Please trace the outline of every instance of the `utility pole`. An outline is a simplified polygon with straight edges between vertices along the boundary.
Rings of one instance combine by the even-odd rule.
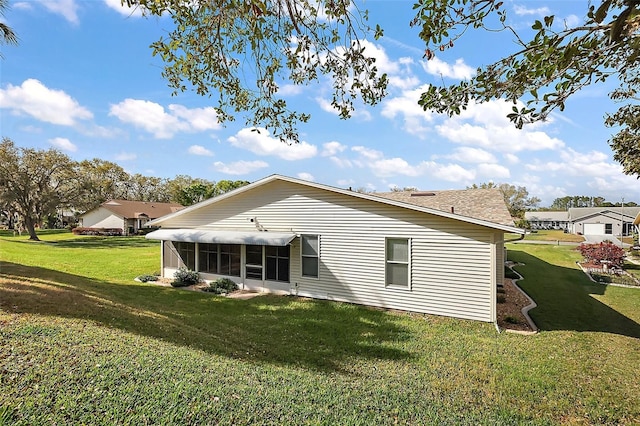
[[[621,208],[621,227],[620,236],[621,248],[623,248],[623,238],[622,240],[624,233],[624,197],[622,197]]]

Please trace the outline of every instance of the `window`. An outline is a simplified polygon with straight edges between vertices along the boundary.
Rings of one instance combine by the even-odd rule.
[[[605,234],[612,234],[612,225],[611,223],[607,223],[606,225],[605,223]]]
[[[270,246],[266,246],[266,279],[272,281],[290,282],[289,281],[290,253],[289,246],[282,247]]]
[[[319,275],[319,237],[316,235],[302,235],[301,240],[302,270],[302,276],[307,277],[313,277],[317,278]]]
[[[206,273],[218,273],[218,244],[213,244],[199,243],[199,267],[198,271]]]
[[[409,260],[409,239],[403,238],[388,238],[386,241],[386,286],[409,288],[410,284],[409,279],[410,275]]]
[[[233,244],[222,244],[219,246],[220,254],[220,262],[219,273],[223,275],[234,276],[240,276],[241,260],[241,256],[240,252],[241,246]]]

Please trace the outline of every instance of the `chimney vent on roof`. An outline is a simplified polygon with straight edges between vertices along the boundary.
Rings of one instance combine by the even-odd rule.
[[[409,195],[413,197],[428,196],[433,196],[437,195],[433,192],[423,191],[419,191],[417,192],[413,192]]]
[[[454,208],[454,206],[451,206],[451,213],[454,214],[455,213]]]

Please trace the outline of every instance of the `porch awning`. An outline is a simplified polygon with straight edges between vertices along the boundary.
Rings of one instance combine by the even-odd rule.
[[[240,244],[274,246],[287,246],[297,235],[291,232],[248,231],[207,230],[191,229],[160,229],[149,233],[145,237],[148,239],[171,241],[207,243]]]

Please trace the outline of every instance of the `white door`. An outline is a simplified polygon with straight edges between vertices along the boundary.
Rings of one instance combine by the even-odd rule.
[[[586,235],[605,235],[605,225],[603,224],[584,224],[584,230],[583,234]]]

